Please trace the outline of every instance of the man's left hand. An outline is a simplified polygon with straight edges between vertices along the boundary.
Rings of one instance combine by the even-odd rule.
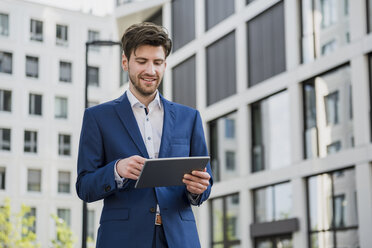
[[[188,191],[191,193],[196,194],[201,194],[208,188],[210,176],[208,172],[206,172],[206,168],[205,167],[204,171],[199,171],[195,170],[193,171],[189,174],[185,174],[183,179],[183,183],[185,183]]]

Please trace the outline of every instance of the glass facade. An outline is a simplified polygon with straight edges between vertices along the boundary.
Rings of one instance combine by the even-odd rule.
[[[341,150],[349,148],[354,146],[353,123],[351,88],[350,65],[346,65],[316,77],[307,81],[303,84],[304,112],[304,128],[305,150],[304,152],[305,158],[323,157]]]
[[[309,238],[312,248],[331,247],[346,247],[355,248],[359,247],[358,232],[357,201],[357,197],[355,177],[355,170],[352,168],[332,172],[310,177],[307,179],[308,195],[309,233]]]
[[[239,211],[240,211],[239,204],[239,194],[234,194],[230,195],[212,199],[211,202],[211,208],[212,245],[211,247],[216,248],[239,248],[241,235],[239,227],[240,226]]]
[[[236,152],[238,148],[237,143],[236,130],[236,113],[232,113],[213,121],[209,123],[210,139],[210,145],[211,163],[213,175],[215,181],[221,181],[230,179],[235,178],[239,175],[239,169],[237,163],[236,156]]]
[[[71,226],[71,211],[70,209],[60,208],[58,209],[57,210],[57,216],[61,219],[69,226]]]
[[[254,215],[255,223],[259,223],[276,221],[291,218],[292,206],[292,193],[291,184],[287,182],[288,183],[283,183],[253,190],[254,206]]]
[[[302,39],[302,62],[306,63],[310,62],[319,57],[332,53],[338,48],[350,43],[349,10],[349,1],[329,0],[301,0],[301,7]]]
[[[251,106],[252,134],[252,144],[251,148],[252,160],[252,171],[255,172],[265,170],[275,169],[290,165],[291,159],[291,151],[290,142],[291,138],[290,117],[289,111],[281,111],[284,109],[289,109],[289,96],[287,91],[283,91],[253,104]]]

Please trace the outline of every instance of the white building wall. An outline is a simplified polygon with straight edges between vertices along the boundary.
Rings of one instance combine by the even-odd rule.
[[[71,227],[77,239],[76,247],[81,246],[82,214],[82,203],[77,196],[75,189],[77,156],[82,117],[84,109],[85,65],[85,43],[88,38],[88,29],[99,31],[101,40],[116,40],[117,36],[113,27],[113,16],[99,17],[75,11],[71,11],[33,3],[21,0],[0,0],[0,11],[9,15],[9,29],[10,33],[9,37],[0,36],[0,50],[13,53],[13,71],[11,75],[0,73],[0,89],[12,90],[12,109],[10,113],[0,111],[0,126],[11,128],[11,152],[0,151],[0,166],[6,166],[6,189],[0,191],[0,203],[8,196],[14,207],[13,211],[17,211],[22,203],[36,208],[36,225],[38,240],[43,247],[48,247],[51,239],[55,238],[54,222],[50,216],[57,213],[57,208],[68,208],[71,212]],[[103,102],[109,100],[116,91],[119,84],[119,48],[113,48],[103,47],[99,52],[89,51],[89,65],[99,67],[99,87],[89,87],[89,101]],[[30,168],[42,169],[41,192],[33,193],[27,192],[27,171]],[[25,129],[38,131],[38,148],[37,154],[28,154],[23,152]],[[29,92],[43,94],[42,105],[42,116],[29,116],[28,111]],[[25,65],[26,55],[39,57],[39,78],[26,78],[25,73]],[[68,101],[68,119],[58,119],[54,118],[55,106],[55,96],[67,97]],[[58,156],[58,133],[71,134],[71,156]],[[39,20],[43,22],[43,42],[30,41],[30,18]],[[58,193],[58,170],[71,172],[70,194]],[[72,83],[59,82],[59,60],[72,62]],[[68,46],[56,46],[56,24],[68,25]],[[95,209],[95,227],[98,228],[101,202],[89,205],[89,209]]]

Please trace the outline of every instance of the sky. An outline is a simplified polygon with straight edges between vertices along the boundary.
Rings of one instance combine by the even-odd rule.
[[[101,15],[101,16],[106,14],[112,12],[114,6],[114,1],[112,0],[28,0],[26,1],[39,3],[57,7],[64,8],[71,10],[75,10],[79,11],[79,10],[97,15]]]

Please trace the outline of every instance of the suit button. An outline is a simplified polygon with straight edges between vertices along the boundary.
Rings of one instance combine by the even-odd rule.
[[[151,213],[155,213],[156,211],[156,209],[152,207],[151,206],[150,211]]]
[[[108,185],[109,186],[106,186],[104,190],[106,191],[104,192],[109,192],[111,189],[112,188]]]

